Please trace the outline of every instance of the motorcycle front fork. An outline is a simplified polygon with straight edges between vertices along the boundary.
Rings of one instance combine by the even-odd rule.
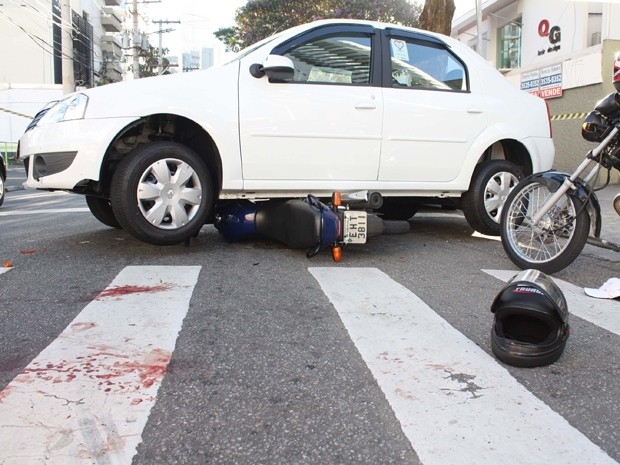
[[[575,190],[575,181],[579,176],[591,163],[596,162],[588,156],[580,165],[571,176],[566,178],[560,186],[535,213],[532,219],[534,224],[538,224],[542,219],[551,209],[555,205],[556,205],[565,194],[570,191]],[[584,180],[587,186],[589,182],[598,172],[599,166],[595,166]]]
[[[596,160],[602,155],[602,152],[617,135],[620,129],[615,126],[605,139],[587,155],[585,159],[573,173],[571,176],[566,178],[562,184],[554,194],[550,196],[540,209],[536,212],[533,218],[533,223],[537,225],[550,209],[570,190],[575,190],[575,182],[581,173],[585,171],[592,162],[597,164],[584,179],[584,185],[589,186],[591,180],[599,173],[600,166]],[[620,216],[620,201],[617,196],[614,202],[614,207]]]

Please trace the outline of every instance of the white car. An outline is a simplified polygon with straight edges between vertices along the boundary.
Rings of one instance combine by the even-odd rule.
[[[380,211],[388,218],[410,218],[419,203],[448,203],[461,208],[470,225],[483,234],[498,234],[503,199],[521,176],[552,168],[554,153],[548,109],[544,101],[517,89],[470,48],[448,37],[416,29],[365,21],[324,20],[292,28],[249,47],[225,65],[203,71],[135,80],[76,92],[39,113],[20,140],[19,155],[25,162],[28,188],[68,191],[84,195],[93,215],[106,225],[123,228],[140,240],[163,245],[183,242],[196,235],[204,224],[212,222],[218,207],[231,200],[303,197],[310,193],[325,199],[338,190],[344,195],[362,192],[379,193],[385,201]]]

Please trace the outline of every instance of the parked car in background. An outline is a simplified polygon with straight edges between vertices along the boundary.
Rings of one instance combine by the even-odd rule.
[[[0,155],[0,206],[3,204],[6,193],[6,186],[7,170],[4,158]]]
[[[52,190],[60,189],[84,195],[92,214],[107,226],[121,227],[143,241],[162,245],[183,242],[196,235],[204,224],[213,222],[219,207],[229,201],[303,197],[308,194],[327,199],[334,190],[350,196],[361,191],[380,194],[384,201],[380,211],[388,218],[409,218],[420,203],[447,203],[462,209],[470,226],[484,234],[499,234],[499,220],[505,196],[523,175],[552,168],[554,153],[548,110],[544,101],[517,89],[469,47],[446,36],[410,28],[365,21],[323,20],[284,31],[253,45],[222,66],[203,71],[129,81],[74,93],[37,115],[21,139],[19,157],[23,158],[28,177],[25,187]]]

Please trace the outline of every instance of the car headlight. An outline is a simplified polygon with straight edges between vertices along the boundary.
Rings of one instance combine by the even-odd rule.
[[[60,122],[79,119],[83,118],[88,102],[88,96],[78,93],[70,96],[58,102],[46,111],[37,124],[37,126],[41,126]]]

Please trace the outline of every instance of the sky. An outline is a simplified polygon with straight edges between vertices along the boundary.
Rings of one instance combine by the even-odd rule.
[[[216,63],[226,58],[223,45],[213,36],[213,32],[220,28],[234,25],[235,10],[246,4],[248,0],[161,0],[156,3],[147,3],[138,5],[141,16],[147,17],[152,21],[181,21],[180,25],[176,23],[162,24],[162,30],[173,29],[173,31],[162,34],[162,46],[169,49],[171,55],[179,55],[186,50],[199,50],[203,47],[213,47],[215,51],[215,59]],[[457,17],[475,8],[476,0],[455,0],[456,10],[454,17]],[[149,39],[152,46],[159,47],[158,25],[152,25],[152,29],[145,31],[150,33]],[[421,5],[425,0],[417,0]]]

